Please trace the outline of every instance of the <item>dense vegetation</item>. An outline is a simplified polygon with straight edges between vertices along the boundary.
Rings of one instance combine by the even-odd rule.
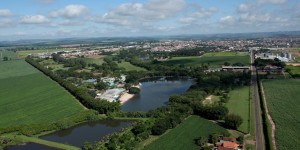
[[[75,114],[83,110],[83,107],[66,91],[54,82],[45,76],[34,68],[28,64],[23,60],[13,60],[15,61],[0,62],[0,71],[1,69],[0,78],[0,100],[0,127],[15,126],[15,125],[48,122],[61,119]]]
[[[300,103],[299,99],[300,95],[299,90],[300,80],[264,80],[263,83],[264,89],[266,96],[267,105],[270,112],[272,118],[276,126],[276,141],[277,149],[299,149],[300,141],[299,143],[300,136],[299,117],[299,107]]]

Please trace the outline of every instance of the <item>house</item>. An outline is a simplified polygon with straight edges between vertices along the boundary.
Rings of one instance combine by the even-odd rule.
[[[214,149],[219,150],[242,150],[242,146],[238,144],[237,145],[237,140],[235,138],[227,137],[220,137],[219,142],[218,142],[215,144],[216,148]]]
[[[225,66],[223,65],[222,67],[222,71],[226,71],[230,70],[235,71],[244,71],[245,69],[247,72],[250,68],[250,66]]]

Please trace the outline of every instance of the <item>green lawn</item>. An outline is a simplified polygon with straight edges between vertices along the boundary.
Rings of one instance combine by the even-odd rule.
[[[103,58],[94,59],[92,58],[76,58],[82,60],[83,60],[88,64],[95,64],[100,65],[104,63],[104,62]]]
[[[32,54],[41,53],[51,52],[60,51],[73,51],[69,49],[44,49],[42,50],[29,50],[17,51],[17,54],[21,56]]]
[[[295,57],[295,60],[299,62],[300,62],[300,57]]]
[[[270,112],[272,118],[276,126],[275,136],[276,140],[277,149],[282,150],[300,149],[300,117],[299,119],[300,113],[300,80],[290,79],[286,80],[264,80],[263,82],[264,90],[266,95],[267,105]]]
[[[210,134],[217,133],[223,133],[228,131],[224,128],[219,126],[209,121],[198,116],[191,116],[181,124],[177,127],[166,134],[162,136],[144,148],[146,150],[184,150],[182,149],[189,150],[197,150],[201,148],[194,143],[194,139],[195,139],[200,136],[204,136],[209,137]]]
[[[17,60],[15,61],[0,62],[0,71],[1,69],[0,78],[0,127],[12,126],[14,125],[36,123],[48,122],[64,118],[75,114],[83,110],[83,108],[77,100],[60,86],[55,82],[50,79],[40,72],[28,64],[23,60]]]
[[[186,66],[194,66],[207,65],[210,67],[219,68],[225,63],[223,62],[228,62],[231,64],[237,63],[241,63],[244,65],[249,65],[250,61],[250,57],[246,54],[237,54],[233,56],[233,54],[232,53],[226,54],[220,54],[218,53],[223,53],[221,52],[217,53],[208,53],[203,56],[197,56],[179,57],[173,57],[173,58],[166,61],[164,63],[178,65],[183,64]]]
[[[12,52],[14,51],[0,50],[0,60],[3,59],[3,57],[8,57],[8,59],[17,59],[17,57],[16,53]],[[2,58],[1,57],[2,55]]]
[[[288,65],[287,64],[286,69],[290,69],[291,71],[290,70],[291,75],[300,75],[300,66],[294,66]]]
[[[239,128],[238,129],[246,133],[249,133],[249,109],[250,105],[249,96],[249,88],[248,86],[244,86],[244,87],[237,88],[231,91],[230,91],[229,95],[230,99],[229,100],[226,104],[225,106],[229,109],[229,113],[233,113],[239,115],[243,118],[243,122]]]
[[[127,70],[125,71],[130,71],[134,70],[139,71],[147,71],[145,70],[147,69],[143,68],[133,65],[129,62],[122,61],[121,63],[115,62],[117,63],[119,67],[124,68]]]

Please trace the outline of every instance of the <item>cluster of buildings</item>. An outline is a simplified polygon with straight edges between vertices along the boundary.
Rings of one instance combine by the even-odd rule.
[[[276,58],[283,62],[294,62],[294,60],[292,58],[292,54],[288,52],[282,52],[279,57],[279,54],[274,55],[273,53],[263,53],[257,54],[255,55],[255,59],[259,58],[262,59],[272,59],[272,60]]]
[[[107,90],[103,93],[99,92],[97,92],[97,96],[95,98],[105,99],[106,100],[110,102],[113,102],[118,100],[121,94],[121,93],[125,91],[125,89],[123,88],[125,84],[126,76],[122,74],[120,79],[117,79],[112,77],[108,78],[110,77],[101,78],[102,81],[108,83],[110,87],[111,88]],[[97,84],[97,79],[90,79],[86,80],[83,80],[82,83],[88,83]]]

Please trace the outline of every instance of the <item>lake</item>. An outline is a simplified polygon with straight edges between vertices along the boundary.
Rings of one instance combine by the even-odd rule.
[[[186,92],[194,82],[194,80],[193,79],[183,78],[167,78],[163,77],[165,78],[152,78],[145,80],[141,81],[141,89],[140,93],[127,102],[122,106],[122,111],[142,111],[146,112],[152,109],[154,109],[168,104],[169,98],[170,96],[175,94],[179,95]]]
[[[134,121],[124,120],[99,120],[99,121],[80,124],[70,128],[63,130],[44,136],[40,137],[41,139],[62,143],[67,143],[71,145],[79,147],[83,146],[84,142],[87,141],[91,143],[97,142],[99,141],[105,136],[110,134],[121,130],[121,128],[127,127]]]

